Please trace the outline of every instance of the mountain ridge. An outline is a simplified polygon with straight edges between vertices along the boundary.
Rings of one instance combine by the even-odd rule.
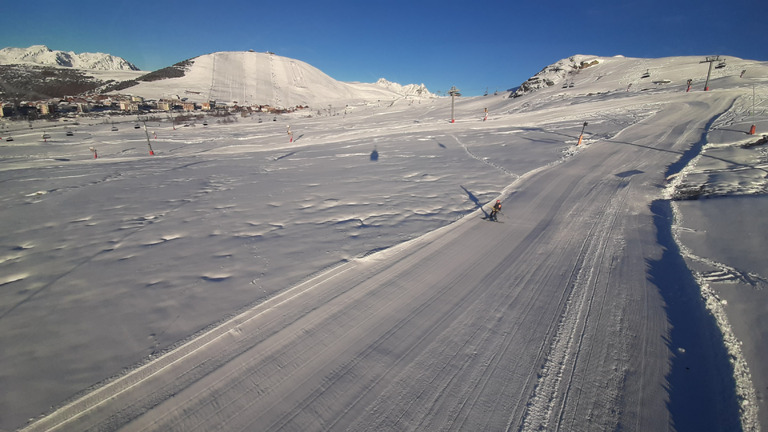
[[[6,47],[0,50],[0,65],[22,64],[42,66],[65,67],[79,69],[108,70],[128,70],[139,71],[140,69],[123,58],[103,53],[75,53],[71,51],[67,52],[58,50],[52,50],[44,45],[34,45],[27,48]]]
[[[708,71],[709,63],[705,61],[706,56],[674,56],[658,58],[635,58],[618,55],[611,57],[578,54],[560,60],[547,66],[512,91],[510,97],[515,98],[525,96],[534,92],[545,91],[568,95],[578,94],[585,90],[591,92],[606,92],[618,90],[647,90],[659,88],[663,86],[686,86],[690,80],[692,86],[703,88],[709,71],[711,80],[727,77],[751,76],[749,71],[757,67],[764,67],[768,62],[755,61],[729,56],[717,56],[712,68]]]

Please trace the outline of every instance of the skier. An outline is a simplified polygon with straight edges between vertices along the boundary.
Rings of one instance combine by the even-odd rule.
[[[497,213],[501,211],[502,205],[500,201],[501,200],[497,200],[495,204],[493,205],[489,216],[488,219],[493,221],[497,221]]]

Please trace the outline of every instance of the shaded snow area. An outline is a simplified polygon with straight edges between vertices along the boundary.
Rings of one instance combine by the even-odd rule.
[[[457,99],[453,124],[450,98],[350,105],[329,115],[314,110],[279,116],[207,117],[174,126],[162,114],[143,123],[132,117],[61,122],[3,123],[0,163],[0,429],[166,431],[212,430],[389,431],[476,430],[539,431],[759,430],[766,427],[766,282],[766,145],[755,144],[765,130],[767,65],[738,60],[713,75],[709,91],[686,90],[690,71],[707,72],[699,58],[639,59],[585,57],[591,65],[567,76],[572,86],[550,85],[513,99],[505,95]],[[498,222],[483,220],[496,198],[504,203]],[[644,83],[646,68],[672,81],[662,84]],[[750,114],[754,85],[758,115]],[[746,134],[755,123],[758,135]]]

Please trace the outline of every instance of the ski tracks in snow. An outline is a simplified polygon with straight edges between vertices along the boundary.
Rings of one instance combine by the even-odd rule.
[[[573,423],[566,424],[566,405],[571,413],[579,412],[580,386],[574,384],[584,378],[576,374],[577,363],[583,361],[588,366],[595,341],[584,341],[588,325],[599,326],[608,289],[600,272],[605,268],[610,244],[613,240],[614,230],[619,213],[617,209],[624,206],[628,188],[624,188],[602,206],[599,219],[592,225],[580,249],[579,255],[571,274],[570,289],[563,312],[533,393],[527,405],[520,430],[573,430]],[[604,389],[608,395],[619,395],[619,380],[610,380]]]
[[[508,175],[512,176],[516,178],[520,178],[521,176],[512,172],[501,166],[496,164],[491,161],[487,159],[477,155],[471,151],[467,145],[466,145],[454,135],[452,133],[450,136],[462,147],[469,156],[491,167]]]
[[[271,75],[272,86],[274,105],[276,108],[281,106],[280,96],[279,98],[280,88],[278,82],[278,77],[275,66],[275,60],[273,54],[268,54],[269,58],[270,71]]]

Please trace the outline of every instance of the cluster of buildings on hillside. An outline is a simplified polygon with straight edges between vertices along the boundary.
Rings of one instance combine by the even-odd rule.
[[[163,99],[155,100],[145,99],[139,96],[107,95],[96,95],[87,97],[71,96],[60,99],[54,99],[42,101],[24,101],[17,103],[1,103],[0,117],[29,119],[68,116],[73,117],[87,113],[129,114],[178,111],[183,112],[205,111],[218,115],[226,115],[234,113],[250,113],[254,112],[277,113],[282,113],[309,108],[305,106],[299,106],[289,109],[272,107],[268,105],[254,105],[242,106],[234,102],[230,105],[212,101],[200,103],[192,102],[185,99]]]

